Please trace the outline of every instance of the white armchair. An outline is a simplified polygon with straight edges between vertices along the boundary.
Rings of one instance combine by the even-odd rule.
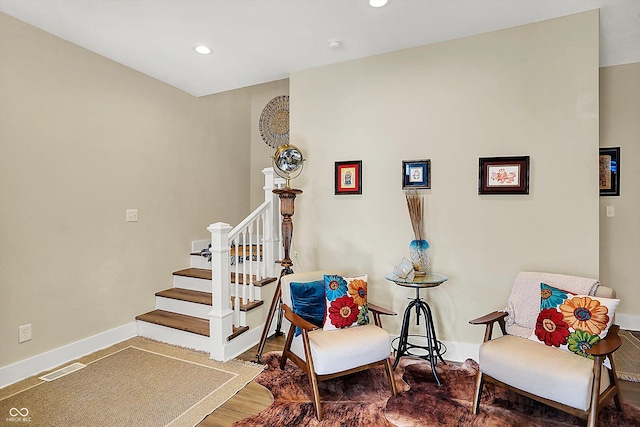
[[[619,390],[612,353],[622,345],[617,333],[619,328],[616,324],[611,325],[604,339],[594,338],[595,345],[584,347],[582,355],[536,341],[535,337],[544,322],[539,316],[541,312],[541,282],[573,293],[570,298],[578,294],[604,298],[617,304],[614,290],[600,285],[596,280],[548,273],[520,273],[515,281],[507,310],[494,312],[470,321],[471,324],[486,325],[484,340],[479,352],[480,369],[477,376],[473,407],[473,413],[478,414],[484,381],[489,381],[571,414],[586,418],[590,427],[597,426],[599,412],[613,397],[618,410],[622,410]],[[497,322],[503,335],[492,340],[493,327]],[[614,313],[609,310],[612,319]]]
[[[305,320],[291,309],[292,305],[290,286],[291,282],[305,283],[323,279],[325,274],[341,274],[334,271],[317,271],[308,273],[294,274],[283,276],[281,282],[283,309],[286,319],[292,323],[286,338],[280,365],[283,370],[288,358],[306,372],[318,421],[322,420],[322,411],[317,382],[372,368],[380,365],[384,366],[389,382],[391,393],[395,396],[397,392],[391,366],[390,356],[391,352],[389,334],[381,328],[380,315],[395,315],[395,313],[368,303],[369,312],[373,317],[374,324],[327,331]],[[301,333],[295,336],[296,327],[301,328]]]

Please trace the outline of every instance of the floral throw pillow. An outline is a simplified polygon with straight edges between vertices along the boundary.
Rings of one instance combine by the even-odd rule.
[[[585,352],[606,336],[613,321],[613,317],[620,300],[584,295],[575,295],[569,292],[541,283],[541,303],[535,329],[529,339],[534,341],[538,341],[549,346],[553,346],[592,359],[593,357]]]
[[[368,316],[367,293],[367,275],[356,277],[344,277],[336,275],[324,275],[324,284],[326,300],[326,311],[323,328],[326,331],[340,329],[369,323]]]

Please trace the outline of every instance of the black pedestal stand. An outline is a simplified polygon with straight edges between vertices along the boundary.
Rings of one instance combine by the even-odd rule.
[[[441,386],[441,382],[436,371],[436,365],[438,357],[445,365],[446,363],[441,355],[445,352],[441,351],[444,346],[441,342],[437,340],[430,307],[425,301],[420,298],[419,292],[420,288],[416,288],[416,297],[410,302],[405,311],[400,336],[395,340],[399,340],[394,362],[393,369],[397,367],[400,359],[404,354],[429,360],[432,370],[434,376],[438,385]],[[409,330],[411,313],[415,306],[416,324],[419,325],[421,312],[424,317],[425,323],[427,345],[420,345],[409,342]],[[427,354],[415,354],[410,351],[415,348],[426,350]],[[425,338],[423,335],[418,337]]]

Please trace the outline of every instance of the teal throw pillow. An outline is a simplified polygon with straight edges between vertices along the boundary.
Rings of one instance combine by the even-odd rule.
[[[309,282],[290,282],[290,288],[291,292],[292,308],[295,313],[305,320],[319,327],[323,325],[325,313],[325,301],[324,280],[320,280]],[[296,327],[295,336],[300,335],[302,331],[299,327]]]

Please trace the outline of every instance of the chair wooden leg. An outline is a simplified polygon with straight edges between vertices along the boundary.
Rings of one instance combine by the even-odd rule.
[[[397,395],[397,389],[396,384],[394,378],[391,362],[389,358],[388,357],[385,361],[385,370],[388,378],[392,393],[393,397]]]
[[[295,330],[295,326],[291,325],[288,335],[287,335],[282,355],[280,361],[280,369],[283,370],[285,369],[287,358],[287,352],[290,351],[291,344],[294,336]]]
[[[587,425],[589,427],[596,427],[598,424],[600,388],[602,370],[603,356],[595,356],[593,368],[593,379],[590,400],[590,406],[588,414]]]
[[[314,365],[307,330],[302,331],[304,349],[305,351],[307,374],[309,382],[312,400],[318,421],[321,421],[323,416],[321,405],[317,378]]]
[[[311,396],[318,421],[322,421],[323,414],[322,411],[319,393],[318,385],[318,381],[316,376],[314,372],[307,372],[311,392]]]
[[[614,399],[615,405],[618,411],[622,411],[622,400],[621,400],[619,384],[617,376],[614,362],[613,358],[613,354],[608,356],[610,362],[611,368],[609,372],[610,383],[615,385],[616,394],[614,395]]]
[[[476,376],[475,389],[474,397],[473,401],[472,412],[474,415],[478,414],[480,403],[481,396],[484,384],[483,373],[479,370]]]

